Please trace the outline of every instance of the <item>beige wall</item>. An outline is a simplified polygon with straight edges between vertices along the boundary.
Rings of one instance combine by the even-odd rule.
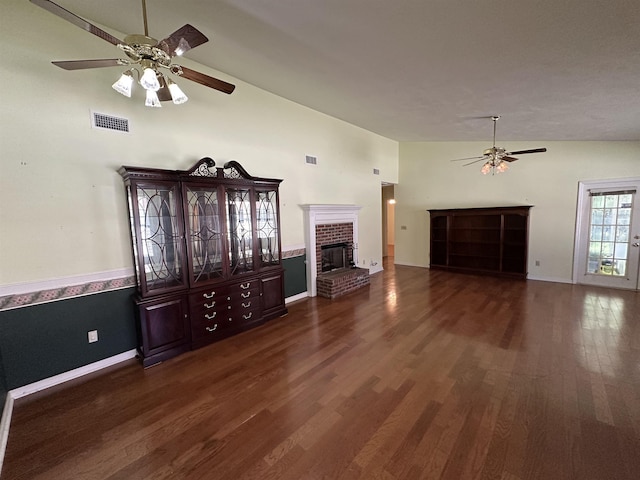
[[[429,266],[429,216],[426,209],[510,205],[532,205],[530,221],[529,278],[571,282],[572,272],[578,181],[640,177],[640,142],[559,142],[529,141],[524,142],[504,142],[501,146],[513,150],[547,146],[548,153],[524,155],[505,173],[485,176],[479,172],[481,164],[463,167],[461,162],[450,162],[450,159],[469,157],[481,152],[489,145],[479,142],[402,143],[400,147],[400,163],[399,182],[395,189],[396,263],[419,266]],[[535,266],[536,259],[540,261],[540,267]]]
[[[184,170],[206,155],[215,159],[218,165],[234,158],[252,175],[284,179],[281,188],[281,217],[283,246],[304,245],[303,218],[299,204],[361,204],[359,258],[381,263],[381,237],[367,232],[381,232],[381,181],[398,182],[398,143],[260,90],[239,80],[185,60],[182,64],[236,84],[236,91],[229,96],[185,80],[178,81],[191,100],[182,106],[167,104],[161,109],[145,108],[140,87],[129,100],[110,89],[123,67],[68,72],[51,65],[51,60],[115,57],[118,49],[24,0],[4,0],[0,6],[1,79],[3,85],[0,174],[0,285],[4,285],[130,268],[132,264],[124,192],[117,170],[122,164]],[[130,119],[130,135],[90,128],[90,110]],[[306,154],[318,156],[318,166],[305,165]],[[380,169],[380,175],[373,175],[373,168]]]

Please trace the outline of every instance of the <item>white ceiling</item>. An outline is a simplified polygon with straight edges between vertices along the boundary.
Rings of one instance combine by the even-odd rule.
[[[204,1],[147,0],[150,36],[161,39],[188,22],[207,35],[211,41],[187,53],[186,57],[276,94],[397,141],[491,141],[493,124],[485,116],[501,115],[497,140],[640,140],[640,5],[637,0],[228,0]],[[140,0],[106,0],[94,3],[81,0],[56,0],[60,5],[111,32],[143,33]],[[85,58],[101,58],[92,47],[105,41],[87,38]],[[33,5],[54,21],[63,21]],[[70,59],[62,51],[56,60]]]

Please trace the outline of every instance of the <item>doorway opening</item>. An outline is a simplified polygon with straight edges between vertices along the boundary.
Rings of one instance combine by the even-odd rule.
[[[382,246],[383,250],[382,255],[383,259],[389,260],[390,259],[393,264],[393,258],[395,255],[395,207],[394,184],[382,183]]]

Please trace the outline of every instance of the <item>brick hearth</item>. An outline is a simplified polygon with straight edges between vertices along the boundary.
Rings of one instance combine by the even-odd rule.
[[[317,275],[317,294],[323,297],[332,299],[352,291],[370,284],[369,270],[362,268],[345,268],[323,273]]]

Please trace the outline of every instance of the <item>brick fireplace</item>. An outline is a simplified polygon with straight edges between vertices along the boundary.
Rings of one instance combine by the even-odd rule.
[[[307,254],[307,291],[310,296],[320,295],[329,298],[334,298],[369,284],[369,269],[357,268],[358,226],[358,212],[361,207],[354,205],[302,205],[305,212],[305,246]],[[336,268],[323,272],[322,263],[322,246],[335,246],[345,244],[345,264]]]

